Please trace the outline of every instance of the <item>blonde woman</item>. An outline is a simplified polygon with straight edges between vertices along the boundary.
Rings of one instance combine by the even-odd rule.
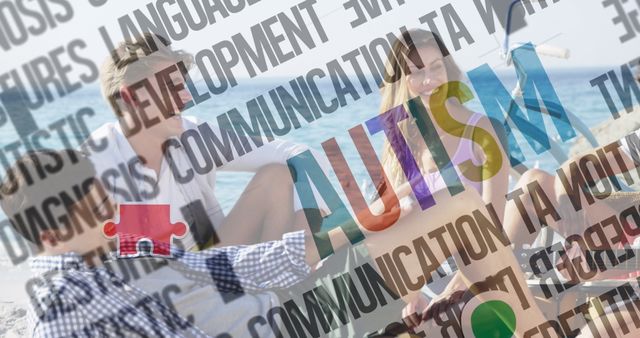
[[[386,122],[396,124],[403,134],[394,136],[403,138],[410,150],[397,147],[398,142],[388,135],[384,145],[382,163],[389,183],[396,192],[407,190],[407,185],[412,185],[413,194],[401,199],[401,208],[406,215],[420,203],[416,196],[425,195],[415,189],[414,181],[423,180],[430,193],[442,196],[448,193],[438,191],[450,188],[444,178],[447,173],[434,158],[440,155],[430,149],[430,142],[441,144],[448,156],[451,167],[467,191],[476,190],[482,197],[483,203],[491,203],[502,220],[504,231],[512,244],[519,245],[532,243],[536,233],[529,233],[515,204],[511,201],[505,208],[505,196],[507,192],[509,164],[503,149],[492,144],[502,137],[502,130],[494,130],[490,119],[466,108],[462,103],[470,98],[470,91],[460,83],[462,74],[439,37],[435,34],[424,30],[412,30],[403,34],[394,44],[386,65],[386,84],[382,89],[381,115],[402,105],[410,112],[409,101],[418,99],[426,109],[413,109],[413,113]],[[552,204],[562,215],[561,220],[548,222],[549,227],[566,236],[584,231],[584,226],[595,224],[607,216],[618,214],[621,209],[612,209],[608,203],[601,201],[591,205],[585,204],[582,213],[575,213],[559,177],[533,168],[524,173],[514,189],[522,189],[528,197],[528,184],[535,181],[551,199]],[[564,164],[560,170],[569,176],[564,179],[572,182],[576,173],[572,165],[579,161],[599,158],[599,153],[606,154],[608,163],[618,163],[619,167],[585,183],[591,187],[598,180],[638,167],[640,162],[638,141],[640,133],[637,131],[620,142],[622,152],[603,150],[614,148],[615,144],[592,150]],[[430,303],[424,295],[418,294],[409,301],[402,314],[411,328],[417,326],[425,319],[432,318],[451,304],[462,299],[465,283],[461,274],[457,274],[438,298]],[[619,306],[605,313],[617,332],[629,333],[618,326],[614,318],[625,318],[622,322],[629,323],[632,315]],[[434,208],[438,214],[449,215],[459,206],[455,197],[449,205],[441,200]],[[536,308],[528,314],[517,314],[521,324],[536,322],[542,314]],[[408,172],[402,164],[408,158],[415,159],[420,172]],[[532,199],[524,196],[523,203],[529,214],[534,216]],[[488,270],[500,261],[487,259],[482,262]],[[600,273],[599,278],[619,276],[620,272]],[[380,197],[388,187],[381,183],[376,189]],[[506,248],[499,259],[512,260]],[[433,128],[425,130],[423,121],[432,121]],[[499,163],[500,167],[487,170],[487,163]],[[617,208],[628,208],[634,201],[630,201]],[[568,256],[580,255],[572,249]],[[424,115],[415,117],[416,110]],[[635,238],[626,238],[630,243]],[[401,56],[408,55],[408,61]],[[584,328],[583,334],[589,334]]]
[[[430,140],[441,143],[460,181],[467,189],[472,188],[480,193],[485,203],[492,203],[499,217],[503,216],[508,182],[508,160],[502,149],[497,144],[498,138],[488,118],[465,107],[460,101],[450,97],[469,98],[470,93],[461,82],[463,75],[437,33],[417,29],[405,32],[394,44],[386,65],[385,86],[381,89],[382,99],[380,111],[384,113],[403,104],[408,112],[407,101],[418,97],[426,109],[422,110],[423,115],[418,118],[433,121],[434,130],[426,135],[420,131],[415,117],[393,120],[401,131],[409,149],[404,152],[395,147],[393,136],[385,142],[382,157],[382,164],[391,185],[396,189],[410,181],[423,179],[430,192],[447,189],[443,171],[439,170],[429,145]],[[416,325],[420,322],[416,313],[422,313],[428,306],[427,298],[420,296],[405,307],[403,315]],[[402,159],[410,156],[417,162],[420,173],[407,173],[401,164]],[[414,194],[401,199],[402,211],[414,210],[417,201]],[[456,275],[442,295],[443,297],[464,286],[460,277]],[[499,164],[498,169],[488,170],[482,165],[490,162]],[[387,187],[382,184],[376,188],[380,196]],[[442,211],[446,214],[446,205],[437,205]],[[398,78],[394,83],[389,73]],[[404,54],[409,58],[397,57]]]

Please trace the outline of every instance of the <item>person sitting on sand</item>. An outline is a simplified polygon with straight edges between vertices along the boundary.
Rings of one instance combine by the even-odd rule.
[[[503,160],[500,170],[484,178],[481,164],[497,157],[507,158],[501,147],[494,152],[484,152],[482,138],[473,134],[479,131],[490,135],[495,140],[505,135],[503,130],[495,130],[487,117],[471,111],[455,99],[448,99],[444,105],[447,109],[443,109],[438,105],[457,90],[456,81],[461,81],[462,74],[443,42],[437,34],[419,29],[405,31],[395,42],[387,60],[386,68],[392,70],[390,77],[400,73],[404,74],[396,82],[388,80],[382,89],[381,114],[388,114],[389,110],[400,105],[408,106],[409,99],[418,98],[426,108],[420,119],[439,122],[433,124],[437,132],[430,135],[419,129],[419,121],[413,116],[397,118],[389,121],[398,125],[402,132],[398,137],[406,139],[410,153],[417,161],[420,172],[411,177],[402,165],[404,153],[399,155],[392,139],[385,140],[382,159],[383,166],[393,187],[401,186],[409,180],[423,179],[430,191],[447,190],[447,185],[435,162],[429,142],[442,144],[450,158],[450,163],[462,180],[481,194],[485,203],[493,203],[500,216],[504,210],[504,230],[513,245],[518,249],[524,244],[532,244],[538,233],[527,231],[520,208],[513,199],[506,204],[504,197],[507,193],[509,164]],[[548,226],[566,236],[583,231],[585,227],[600,222],[599,216],[617,214],[605,201],[598,201],[594,204],[582,203],[587,210],[581,213],[590,215],[587,220],[579,218],[564,190],[560,179],[539,169],[530,169],[523,174],[513,191],[523,190],[523,205],[532,219],[536,216],[535,203],[529,196],[529,184],[536,181],[544,192],[553,198],[554,207],[562,212],[562,221],[555,221],[548,217]],[[417,293],[402,311],[410,328],[418,327],[424,320],[437,316],[459,301],[466,290],[460,274],[456,274],[438,297],[430,301],[423,293]],[[636,147],[640,134],[639,130],[636,136],[622,142],[622,152],[600,149],[596,149],[564,164],[561,168],[562,172],[571,173],[565,181],[574,182],[574,175],[581,175],[569,166],[581,158],[602,158],[598,153],[606,154],[609,163],[620,163],[628,170],[640,163]],[[447,120],[445,114],[450,114],[458,123],[458,129],[443,130],[442,123]],[[408,196],[400,201],[405,210],[414,209],[417,205],[414,196]],[[376,190],[379,195],[388,187],[381,183]],[[635,165],[632,160],[630,144],[635,150]],[[617,272],[609,272],[599,277],[615,276]],[[407,58],[398,58],[401,52],[406,53]],[[630,314],[623,311],[624,318],[629,318]],[[595,185],[595,180],[585,183]],[[622,172],[618,166],[616,173]],[[472,180],[468,177],[482,178]]]
[[[193,116],[182,116],[182,111],[196,104],[188,89],[188,71],[193,63],[193,56],[181,50],[173,50],[167,40],[155,34],[145,33],[122,42],[114,49],[101,67],[100,82],[102,94],[118,121],[104,124],[91,134],[85,145],[107,190],[116,202],[137,202],[170,204],[172,220],[182,219],[189,223],[191,231],[182,241],[186,249],[210,247],[216,241],[226,245],[255,243],[279,238],[283,233],[299,229],[293,228],[304,216],[297,198],[286,160],[292,156],[307,150],[306,146],[282,140],[267,140],[261,135],[249,135],[241,146],[236,136],[237,122],[231,120],[230,125],[217,125],[209,122],[217,119],[213,112],[206,112],[207,122]],[[256,173],[228,214],[224,214],[215,192],[218,170]],[[198,152],[206,145],[208,151],[215,153],[215,158],[204,159],[206,155]],[[189,135],[189,145],[181,144],[181,135]],[[324,168],[329,166],[319,159]],[[89,144],[100,146],[89,148]]]
[[[95,175],[95,167],[83,154],[72,150],[33,152],[23,157],[9,169],[0,188],[1,196],[0,204],[18,234],[42,248],[42,253],[31,261],[31,267],[39,276],[28,284],[34,308],[30,315],[33,336],[106,336],[144,333],[148,336],[208,336],[227,332],[234,336],[256,335],[262,337],[276,334],[270,325],[249,320],[279,304],[271,290],[286,288],[305,280],[320,258],[309,230],[284,234],[280,240],[250,245],[213,248],[197,252],[188,252],[173,248],[171,257],[162,259],[173,274],[167,274],[164,283],[171,286],[175,279],[185,278],[196,281],[192,288],[179,290],[170,303],[145,290],[145,275],[136,283],[124,280],[112,272],[112,263],[121,260],[109,254],[110,244],[103,234],[102,224],[113,216],[118,208]],[[364,236],[364,242],[374,258],[391,251],[397,247],[442,226],[458,215],[468,215],[485,207],[478,193],[470,189],[452,198],[447,192],[433,195],[438,203],[449,203],[453,205],[446,215],[433,210],[415,211],[401,217],[394,225],[382,231],[374,232],[356,224]],[[484,281],[502,267],[510,266],[517,271],[518,266],[508,247],[499,246],[495,253],[488,254],[482,261],[462,267],[461,271],[469,283]],[[519,323],[518,332],[546,320],[535,306],[523,312],[527,316]],[[335,250],[350,244],[339,227],[327,234]],[[411,261],[405,266],[412,279],[423,273],[420,263]],[[455,251],[456,244],[445,238],[440,241],[426,239],[434,251],[441,244]],[[250,302],[223,301],[222,293],[250,299]],[[372,210],[381,214],[386,210],[381,203],[373,203]],[[528,304],[535,304],[528,290],[524,290]],[[516,273],[517,284],[524,285],[521,273]],[[507,294],[515,305],[519,301],[515,294]],[[436,257],[441,261],[446,258],[442,252]],[[397,204],[389,212],[399,212]],[[29,222],[20,222],[29,214]]]
[[[103,235],[103,221],[115,219],[116,205],[97,178],[93,164],[84,154],[71,150],[60,151],[42,151],[26,154],[9,170],[1,187],[2,199],[0,203],[18,233],[33,244],[41,247],[42,253],[30,262],[31,269],[39,275],[28,284],[35,312],[31,312],[31,334],[41,337],[141,335],[152,336],[205,336],[223,329],[221,322],[231,332],[246,324],[247,319],[275,303],[275,296],[268,289],[285,288],[305,278],[311,270],[305,252],[313,252],[306,247],[305,235],[302,231],[284,234],[280,240],[247,246],[226,247],[204,251],[198,254],[173,250],[174,257],[166,268],[174,273],[163,284],[174,286],[182,279],[194,280],[190,290],[175,288],[172,304],[163,303],[142,289],[149,282],[144,275],[137,285],[126,281],[117,273],[109,256],[114,244]],[[241,296],[245,301],[225,304],[219,293],[237,293],[239,288],[247,292],[262,291]],[[44,215],[47,223],[39,224],[30,219],[27,223],[18,221],[21,214]],[[197,297],[207,297],[207,303],[198,305]],[[36,175],[44,172],[49,173],[43,178]],[[205,320],[206,316],[217,320]],[[176,313],[189,314],[182,317]]]
[[[425,186],[431,191],[447,190],[445,178],[455,173],[465,185],[477,191],[486,203],[491,203],[499,216],[503,216],[508,183],[509,165],[504,152],[495,142],[505,135],[503,130],[495,130],[489,118],[485,115],[471,110],[454,97],[465,97],[458,84],[463,78],[463,73],[438,34],[421,29],[409,29],[396,39],[386,61],[386,68],[394,71],[387,77],[398,77],[397,81],[387,80],[381,91],[382,97],[380,107],[381,114],[388,114],[389,110],[400,105],[407,107],[410,99],[419,100],[425,108],[419,117],[395,118],[389,123],[396,123],[402,132],[397,136],[406,140],[410,154],[404,154],[395,149],[400,142],[391,138],[385,141],[382,156],[382,163],[392,187],[398,187],[410,180],[423,180]],[[427,311],[429,301],[425,295],[419,294],[403,309],[403,316],[408,317],[413,327],[421,321],[416,314]],[[451,159],[451,173],[441,173],[436,162],[438,156],[433,153],[432,146],[438,142]],[[465,289],[460,275],[456,274],[437,298],[432,303],[445,299],[457,291]],[[419,171],[408,175],[402,168],[407,156],[415,157]],[[432,121],[435,130],[427,134],[420,130],[418,119]],[[417,206],[415,196],[407,196],[399,202],[407,210]],[[502,163],[497,169],[487,171],[486,163]],[[378,193],[388,189],[383,182],[377,188]],[[407,58],[398,58],[402,53],[406,53]]]

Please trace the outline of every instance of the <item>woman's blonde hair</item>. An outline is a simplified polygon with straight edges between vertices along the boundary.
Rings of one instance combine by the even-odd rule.
[[[406,30],[396,39],[388,56],[385,66],[394,77],[385,74],[385,82],[381,89],[381,97],[380,114],[384,113],[395,107],[402,105],[408,110],[407,103],[411,98],[406,78],[409,73],[409,65],[406,57],[401,57],[402,54],[406,55],[414,65],[422,69],[422,65],[417,49],[430,46],[437,48],[442,54],[448,81],[460,81],[463,76],[461,71],[452,58],[447,48],[436,33],[420,29]],[[388,177],[390,183],[395,187],[406,181],[400,164],[388,138],[384,143],[382,157],[382,165]],[[416,126],[410,127],[411,118],[399,123],[399,129],[406,138],[414,158],[421,158],[422,149],[418,151],[416,145],[424,139],[417,132]],[[384,189],[382,181],[378,187],[378,192],[382,193]],[[446,90],[452,90],[452,86],[448,86]]]

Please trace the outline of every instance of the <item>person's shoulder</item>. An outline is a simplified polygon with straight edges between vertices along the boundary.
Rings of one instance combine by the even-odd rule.
[[[195,116],[191,115],[181,115],[181,116],[183,120],[183,127],[186,129],[193,129],[200,125],[204,123],[206,123],[207,122]]]
[[[91,139],[97,139],[107,137],[109,137],[117,133],[117,126],[116,122],[107,122],[102,125],[96,129],[92,132],[91,133],[89,137]]]
[[[96,166],[100,166],[103,162],[108,163],[113,161],[114,157],[113,151],[117,137],[120,132],[119,127],[116,122],[108,122],[95,129],[89,136],[80,146],[80,150],[84,152],[92,161]]]
[[[64,292],[69,286],[65,279],[65,274],[60,271],[47,271],[49,272],[36,274],[30,279],[28,287],[29,296],[33,299],[38,302],[39,307],[38,310],[42,313],[36,313],[39,317],[46,316],[48,311],[52,311],[56,310],[51,305],[56,302],[46,301],[55,299],[60,304],[63,300],[63,296]]]
[[[83,276],[66,277],[65,273],[56,273],[33,277],[40,278],[42,282],[36,282],[29,290],[33,303],[27,310],[27,327],[32,336],[69,336],[74,331],[81,328],[83,320],[81,312],[77,307],[82,306],[73,295],[84,294],[93,297],[94,293],[87,289],[88,281],[83,280]],[[68,325],[69,320],[74,324]]]
[[[89,142],[95,145],[104,144],[104,142],[113,142],[118,132],[118,125],[114,122],[109,122],[102,125],[93,131],[91,133],[81,146],[82,149],[86,149],[88,153],[92,153],[95,151],[92,151],[94,147],[89,147]],[[101,148],[100,150],[105,150]]]

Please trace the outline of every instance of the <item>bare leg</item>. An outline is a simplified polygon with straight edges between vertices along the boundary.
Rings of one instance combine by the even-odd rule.
[[[447,191],[442,191],[435,194],[437,205],[424,211],[415,211],[402,218],[395,224],[386,230],[376,233],[367,233],[367,243],[372,257],[376,258],[402,247],[414,248],[414,239],[423,238],[435,256],[437,262],[443,262],[448,255],[443,251],[443,247],[447,247],[453,254],[462,248],[448,235],[439,236],[439,241],[429,235],[440,229],[448,223],[455,222],[463,215],[471,215],[475,210],[479,210],[484,216],[489,214],[480,196],[474,191],[468,190],[453,197],[449,196]],[[529,306],[525,309],[514,309],[518,314],[519,325],[516,331],[516,336],[521,336],[526,330],[541,324],[546,320],[528,289],[520,269],[510,247],[496,241],[497,250],[467,265],[458,263],[467,285],[483,281],[507,269],[513,272],[512,284],[517,285],[521,293],[519,296],[511,287],[508,294],[512,301],[510,304],[521,304],[524,296],[525,301]],[[400,256],[411,281],[417,281],[425,275],[418,257],[417,250],[413,249],[413,254],[404,254]],[[478,227],[485,227],[481,223],[477,221]],[[485,300],[481,293],[478,298]],[[404,298],[411,299],[411,294]]]
[[[562,235],[581,234],[584,230],[584,226],[595,224],[608,216],[618,214],[620,210],[616,211],[603,200],[598,200],[590,206],[583,197],[582,205],[584,209],[577,213],[566,195],[559,194],[558,188],[560,185],[557,177],[537,169],[531,169],[523,174],[513,191],[523,190],[522,199],[524,207],[536,230],[541,228],[530,194],[529,185],[534,181],[549,199],[553,207],[563,219],[556,221],[550,216],[546,217],[547,226]],[[530,233],[526,226],[521,213],[518,209],[513,199],[506,204],[504,222],[504,229],[512,243],[518,248],[524,244],[531,244],[537,235],[538,231]],[[583,214],[584,219],[576,216]]]
[[[528,185],[532,182],[537,182],[545,193],[549,197],[558,211],[558,206],[555,200],[555,192],[554,185],[555,177],[541,170],[536,169],[532,169],[525,172],[518,181],[513,191],[516,191],[520,189],[524,192],[522,200],[528,214],[534,222],[535,226],[539,226],[534,208],[533,202],[530,197]],[[525,244],[531,244],[537,236],[537,232],[529,233],[523,220],[523,218],[514,200],[507,202],[505,209],[504,224],[505,231],[510,240],[517,248]],[[559,229],[559,224],[548,217],[548,226],[554,229]]]
[[[299,226],[296,228],[294,220],[301,218],[293,213],[293,182],[288,168],[283,165],[273,164],[261,168],[252,179],[220,227],[219,236],[223,245],[248,244],[281,239],[283,233],[303,229]]]

